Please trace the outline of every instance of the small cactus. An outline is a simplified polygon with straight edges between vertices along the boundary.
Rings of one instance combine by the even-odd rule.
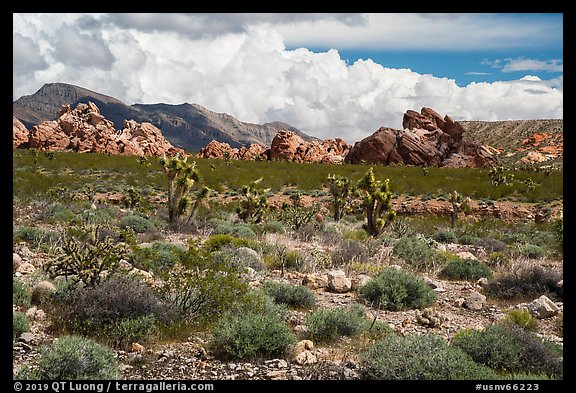
[[[262,221],[263,215],[269,206],[266,194],[268,190],[259,188],[257,188],[257,184],[263,179],[261,178],[248,185],[243,186],[241,192],[245,199],[240,202],[240,206],[237,210],[238,217],[245,222],[254,221],[252,222],[258,223]]]

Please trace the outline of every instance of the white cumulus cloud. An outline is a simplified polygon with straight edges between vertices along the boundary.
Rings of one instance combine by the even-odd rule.
[[[550,80],[537,80],[529,76],[512,82],[474,83],[461,87],[453,80],[415,72],[409,69],[390,68],[367,59],[348,64],[335,49],[315,52],[303,47],[289,50],[284,26],[295,23],[293,16],[278,20],[280,28],[266,20],[253,24],[219,18],[219,24],[231,23],[238,28],[230,29],[214,26],[212,34],[201,34],[185,23],[195,19],[185,16],[173,16],[176,28],[170,30],[168,22],[157,23],[151,28],[141,28],[149,16],[136,17],[63,15],[16,15],[14,19],[14,78],[13,95],[15,100],[25,94],[32,94],[47,82],[62,82],[74,84],[115,97],[127,103],[197,103],[211,110],[230,114],[243,121],[257,123],[284,121],[311,135],[322,138],[342,137],[350,144],[369,135],[382,126],[401,128],[402,116],[407,109],[419,110],[426,105],[455,119],[484,120],[563,118],[563,77]],[[347,29],[365,28],[365,18],[354,16],[334,16],[324,19],[311,15],[307,26],[340,25]],[[424,21],[443,19],[444,15],[412,16]],[[34,51],[31,63],[22,62],[23,55],[28,51]]]

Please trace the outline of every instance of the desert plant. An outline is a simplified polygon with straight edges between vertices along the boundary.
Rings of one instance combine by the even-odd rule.
[[[438,258],[438,254],[423,237],[414,235],[405,237],[398,240],[394,246],[392,251],[393,255],[403,259],[404,261],[417,270],[428,270],[433,268]]]
[[[219,320],[213,331],[213,337],[212,346],[217,357],[225,359],[254,359],[258,357],[277,357],[286,354],[290,345],[296,341],[295,337],[283,320],[273,313],[260,313],[251,311],[242,313],[228,313]]]
[[[533,244],[522,244],[518,246],[518,253],[522,256],[528,257],[528,258],[532,259],[536,259],[541,257],[545,254],[545,250],[541,247],[537,245]]]
[[[510,264],[510,258],[507,254],[500,252],[493,252],[488,255],[488,259],[487,263],[489,266],[496,267],[508,267]]]
[[[446,229],[441,229],[437,231],[437,232],[434,236],[434,240],[435,240],[441,243],[455,243],[457,239],[456,235],[453,231]]]
[[[524,309],[516,309],[509,311],[501,322],[504,323],[511,323],[516,325],[526,330],[531,331],[537,331],[539,324],[538,320],[534,317],[532,315],[528,310]]]
[[[368,322],[365,318],[363,308],[358,305],[346,308],[339,307],[328,309],[321,309],[308,314],[307,319],[308,333],[311,339],[315,342],[320,342],[325,343],[332,342],[343,336],[351,337],[359,334],[368,328]]]
[[[170,223],[177,223],[192,206],[192,200],[191,191],[195,183],[200,181],[200,176],[199,172],[196,168],[196,162],[189,163],[187,160],[188,157],[181,158],[177,155],[172,157],[163,156],[160,160],[161,164],[168,181],[168,215]],[[202,195],[206,196],[204,191],[200,191],[197,197]]]
[[[113,351],[106,347],[99,344],[91,339],[73,335],[59,337],[52,345],[45,347],[41,347],[41,353],[39,363],[38,377],[42,380],[97,380],[116,379],[118,376],[118,362],[115,357]]]
[[[373,277],[363,286],[359,288],[359,293],[361,297],[377,307],[392,311],[398,311],[406,309],[420,309],[430,306],[436,299],[436,294],[424,281],[424,280],[410,272],[394,268],[385,268],[377,275]]]
[[[370,167],[366,174],[358,183],[358,188],[361,192],[363,203],[364,212],[366,217],[366,223],[362,226],[371,236],[375,237],[379,236],[390,222],[396,217],[396,213],[392,207],[392,193],[389,186],[389,179],[383,181],[376,180],[372,167]]]
[[[154,333],[158,323],[168,323],[173,320],[174,314],[166,304],[161,303],[151,288],[136,277],[119,275],[111,277],[94,287],[86,287],[74,289],[64,294],[62,298],[56,305],[55,316],[56,324],[62,330],[98,338],[120,348],[125,348],[130,344]]]
[[[349,178],[334,174],[332,175],[328,175],[327,179],[328,183],[329,191],[332,196],[333,217],[335,222],[339,222],[342,216],[350,205],[354,196],[354,187]]]
[[[510,301],[511,300],[532,300],[542,295],[559,300],[563,299],[563,288],[557,284],[562,280],[563,273],[538,266],[529,266],[527,267],[522,267],[498,277],[494,280],[489,282],[484,288],[485,295],[490,298]]]
[[[271,281],[267,281],[263,283],[263,291],[273,299],[275,303],[288,305],[294,307],[309,308],[315,305],[315,296],[307,287],[300,285],[295,285]]]
[[[562,360],[557,356],[535,335],[514,324],[493,324],[482,330],[478,331],[466,329],[457,333],[452,340],[452,345],[463,350],[477,362],[492,368],[500,372],[511,373],[521,372],[538,374],[542,373],[551,376],[562,377]]]
[[[122,203],[124,204],[125,208],[130,208],[130,209],[134,208],[139,204],[142,202],[143,198],[139,190],[138,190],[133,187],[129,187],[126,191],[122,197]]]
[[[265,213],[269,206],[266,194],[267,194],[268,190],[256,187],[262,180],[262,178],[242,187],[241,192],[244,198],[240,203],[240,205],[237,210],[238,217],[245,222],[253,222],[258,223],[262,221],[263,215]]]
[[[123,228],[130,227],[137,233],[143,233],[155,229],[155,224],[147,218],[137,214],[130,214],[123,217],[120,221],[120,228],[125,229]]]
[[[154,274],[171,269],[176,263],[182,259],[186,252],[186,248],[175,244],[157,241],[146,247],[141,247],[137,245],[132,247],[133,250],[130,256],[133,265],[140,269],[153,272]]]
[[[446,266],[440,271],[439,276],[445,278],[452,280],[477,280],[483,277],[488,278],[492,278],[493,274],[489,267],[477,260],[473,259],[456,259],[448,262]]]
[[[29,321],[27,317],[24,313],[16,311],[17,312],[13,312],[13,342],[16,342],[22,333],[30,331],[30,326]]]
[[[127,252],[126,246],[122,243],[116,243],[110,236],[106,236],[102,239],[100,235],[103,226],[86,224],[80,227],[70,227],[66,235],[63,239],[62,245],[58,250],[57,256],[46,263],[45,268],[51,279],[60,276],[71,277],[75,280],[90,286],[95,286],[100,282],[104,271],[112,272],[118,268],[120,259],[126,256]]]
[[[363,379],[388,380],[474,380],[497,379],[496,373],[488,367],[475,363],[467,354],[457,348],[450,347],[441,337],[431,334],[411,335],[404,337],[396,335],[388,335],[371,346],[368,351],[361,353],[360,371]]]
[[[495,187],[499,187],[501,185],[511,186],[514,181],[514,174],[509,173],[501,164],[500,166],[491,168],[489,172],[489,176],[491,180],[491,184]]]
[[[466,212],[470,210],[470,202],[471,202],[470,198],[463,198],[457,191],[453,191],[449,196],[449,200],[452,206],[451,217],[451,227],[456,229],[456,223],[459,211],[463,211]]]
[[[19,279],[13,276],[13,305],[20,306],[26,308],[30,306],[31,300],[31,291],[27,284],[26,284]]]

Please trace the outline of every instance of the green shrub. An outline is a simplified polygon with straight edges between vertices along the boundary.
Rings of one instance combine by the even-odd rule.
[[[557,285],[563,276],[562,272],[547,269],[540,266],[530,266],[521,268],[502,276],[488,283],[484,288],[485,295],[490,298],[509,301],[516,300],[522,301],[531,300],[544,295],[556,301],[563,299],[563,288]]]
[[[533,244],[524,244],[518,246],[518,253],[522,256],[524,256],[533,259],[539,258],[545,255],[545,250],[541,247],[537,245]]]
[[[418,270],[426,270],[434,267],[434,263],[437,257],[437,254],[435,250],[431,248],[429,244],[418,236],[408,236],[400,239],[393,247],[393,255],[402,259],[412,267]]]
[[[236,247],[247,247],[252,248],[254,241],[252,240],[235,237],[230,234],[215,234],[210,236],[209,236],[203,244],[202,248],[210,253],[220,250],[223,246],[232,245]]]
[[[467,234],[463,234],[458,237],[457,241],[459,244],[466,245],[475,245],[480,243],[481,242],[481,238],[473,235]]]
[[[13,312],[13,342],[16,342],[22,333],[30,331],[30,327],[28,318],[24,313],[20,312]]]
[[[282,234],[286,233],[286,230],[282,222],[278,221],[271,221],[264,223],[264,231],[268,233],[277,233]]]
[[[212,257],[221,263],[230,266],[235,271],[243,272],[247,268],[251,268],[258,271],[264,270],[266,266],[256,251],[246,247],[241,247],[237,248],[231,245],[227,245],[212,253]]]
[[[367,352],[361,353],[360,370],[363,379],[378,380],[476,380],[497,379],[496,374],[490,368],[477,364],[467,355],[457,348],[450,347],[442,338],[431,334],[411,335],[405,337],[394,335],[389,335],[372,345]]]
[[[39,379],[46,380],[104,380],[117,379],[118,375],[118,363],[114,356],[114,353],[108,348],[99,344],[91,339],[78,336],[62,336],[50,346],[46,347],[41,347],[41,353],[38,373]]]
[[[144,233],[155,229],[154,223],[147,218],[140,215],[135,214],[131,214],[123,217],[120,221],[120,227],[123,229],[127,227],[131,227],[136,233]]]
[[[488,253],[496,252],[505,253],[508,251],[508,246],[503,241],[489,237],[488,237],[481,239],[481,240],[478,245],[485,249]]]
[[[296,338],[285,323],[274,313],[245,312],[240,314],[227,314],[220,319],[213,331],[213,337],[212,346],[217,357],[224,359],[238,359],[247,360],[259,357],[277,357],[285,354],[291,344],[295,343]]]
[[[315,342],[324,342],[322,343],[332,342],[343,336],[351,337],[359,334],[367,328],[367,321],[364,316],[364,312],[361,306],[357,306],[345,308],[340,307],[329,309],[323,309],[310,313],[307,317],[308,332],[311,339]]]
[[[314,306],[315,302],[315,296],[307,287],[300,285],[294,285],[271,281],[266,281],[263,285],[263,291],[273,299],[275,303],[281,304],[285,304],[292,307],[310,308]]]
[[[489,266],[496,267],[508,267],[510,264],[510,259],[508,255],[504,253],[500,252],[493,252],[488,255],[488,259],[487,263]]]
[[[385,268],[377,275],[373,277],[363,286],[359,288],[359,293],[361,297],[380,308],[392,311],[398,311],[406,309],[420,309],[430,306],[436,299],[436,293],[419,277],[409,272],[393,268]]]
[[[141,247],[135,246],[131,255],[132,264],[137,268],[156,273],[167,270],[170,270],[176,263],[182,259],[187,249],[174,244],[163,242],[154,242],[150,247]]]
[[[48,248],[57,243],[61,236],[60,232],[36,227],[23,226],[21,227],[15,228],[13,235],[13,242],[16,243],[23,241],[29,245],[33,247],[44,248]]]
[[[511,323],[516,325],[526,330],[531,331],[535,331],[538,329],[539,323],[537,319],[531,315],[529,311],[525,309],[517,309],[507,312],[505,317],[502,321],[502,323]]]
[[[447,229],[442,229],[437,231],[437,232],[434,236],[434,240],[441,243],[456,243],[457,239],[457,237],[455,233],[451,230]]]
[[[13,304],[19,306],[26,308],[30,306],[31,302],[31,291],[27,284],[23,283],[22,281],[15,277],[13,277]]]
[[[105,327],[102,333],[103,335],[110,344],[117,348],[126,349],[130,348],[131,344],[137,342],[141,343],[150,340],[152,336],[158,332],[158,325],[157,318],[152,314],[139,317],[115,320],[109,325]]]
[[[499,372],[508,373],[521,373],[544,374],[552,376],[562,377],[562,361],[548,348],[542,342],[537,336],[513,324],[493,324],[481,331],[467,330],[460,331],[453,337],[452,345],[463,350],[477,362],[485,365]]]
[[[493,274],[489,267],[477,260],[471,259],[459,259],[451,261],[440,271],[439,275],[440,277],[452,280],[477,280],[483,277],[488,278],[492,278]]]

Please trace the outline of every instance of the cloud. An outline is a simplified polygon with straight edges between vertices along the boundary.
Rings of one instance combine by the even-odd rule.
[[[472,72],[467,72],[464,74],[469,75],[475,75],[482,76],[491,75],[491,73],[483,72],[478,72],[470,71]]]
[[[225,112],[243,121],[261,123],[281,120],[319,138],[343,137],[350,144],[369,135],[382,126],[401,128],[402,114],[409,109],[419,110],[425,106],[457,119],[484,120],[563,118],[563,78],[544,80],[528,77],[508,82],[474,83],[461,88],[454,80],[414,72],[409,69],[388,68],[369,59],[348,64],[335,49],[315,51],[302,47],[289,50],[282,29],[267,23],[249,24],[238,31],[207,35],[183,33],[185,25],[171,27],[164,19],[153,30],[135,26],[138,21],[116,20],[112,23],[109,15],[59,15],[54,17],[33,15],[15,18],[13,35],[14,49],[22,57],[29,49],[39,56],[30,67],[22,67],[15,72],[13,91],[14,99],[35,92],[46,82],[62,82],[75,84],[119,99],[127,103],[197,103],[217,112]],[[355,22],[360,28],[338,22],[345,29],[362,28],[360,20]],[[313,23],[338,23],[333,20],[322,19]],[[232,25],[241,26],[236,20]]]
[[[490,61],[485,59],[481,64],[489,65],[493,68],[500,69],[501,72],[508,73],[526,71],[562,72],[563,72],[563,61],[560,59],[551,59],[545,60],[533,59],[523,57],[498,59]]]

